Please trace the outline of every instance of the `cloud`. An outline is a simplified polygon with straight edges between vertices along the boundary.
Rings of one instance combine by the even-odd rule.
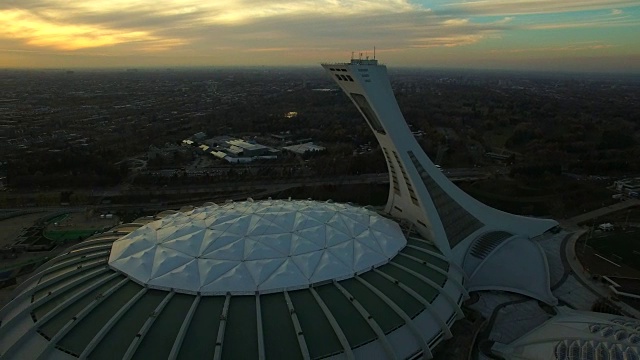
[[[0,23],[4,24],[0,29],[0,36],[9,38],[20,39],[29,45],[53,48],[59,50],[74,50],[83,48],[100,47],[126,42],[153,40],[158,40],[145,31],[109,29],[104,27],[81,24],[75,24],[53,23],[22,10],[1,10],[0,15]]]
[[[61,53],[59,59],[77,57],[78,61],[101,56],[143,62],[145,56],[159,64],[162,58],[169,64],[272,64],[313,62],[348,55],[351,51],[376,46],[379,52],[387,52],[390,58],[422,63],[435,57],[476,51],[476,56],[484,51],[483,41],[506,37],[510,34],[523,34],[525,30],[550,30],[587,27],[638,26],[638,22],[626,8],[637,5],[637,0],[458,0],[453,5],[440,5],[430,9],[411,0],[125,0],[6,0],[0,2],[0,48],[25,54]],[[525,16],[531,14],[559,13],[580,10],[603,10],[583,17],[559,16]]]
[[[532,30],[551,30],[577,28],[588,28],[592,29],[617,27],[640,26],[640,20],[629,16],[619,16],[613,17],[608,16],[602,17],[589,18],[580,20],[551,23],[540,23],[528,25],[523,25],[522,28]]]
[[[214,49],[236,49],[240,51],[251,49],[262,52],[290,49],[328,48],[348,50],[365,46],[396,48],[401,45],[407,48],[460,46],[474,43],[504,28],[508,20],[478,24],[469,19],[438,15],[429,9],[403,0],[231,0],[224,2],[207,2],[200,0],[111,0],[72,2],[60,0],[25,0],[16,5],[0,4],[0,22],[12,24],[0,32],[0,38],[18,39],[28,46],[68,51],[91,48],[110,47],[117,51],[185,51],[209,53]]]
[[[638,6],[637,0],[566,0],[562,1],[554,0],[474,0],[470,1],[454,3],[448,5],[448,9],[466,14],[496,16],[513,15],[559,13],[606,9],[630,7]]]
[[[598,42],[588,42],[584,43],[579,43],[563,46],[536,47],[528,48],[502,49],[499,50],[495,49],[490,51],[491,53],[496,54],[504,54],[508,53],[512,54],[519,53],[537,53],[560,52],[569,52],[574,53],[584,51],[601,50],[608,49],[616,47],[615,45],[602,43]]]
[[[486,35],[478,34],[472,34],[468,35],[462,34],[454,35],[438,37],[429,37],[421,39],[415,43],[409,46],[416,48],[422,48],[445,47],[455,47],[473,44],[478,42],[484,38],[486,38]]]
[[[350,27],[349,17],[356,17],[427,11],[404,0],[306,0],[302,1],[284,0],[232,0],[213,2],[198,0],[104,0],[82,1],[52,0],[21,0],[21,2],[0,3],[0,23],[9,25],[0,30],[0,39],[18,39],[26,45],[33,47],[44,47],[66,51],[98,47],[138,44],[141,51],[154,50],[159,51],[182,47],[191,43],[204,43],[206,39],[214,47],[226,47],[225,38],[235,40],[235,45],[242,46],[243,37],[251,43],[258,40],[273,41],[296,37],[294,33],[273,21],[281,18],[287,23],[292,19],[299,19],[293,28],[301,28],[311,18],[317,19],[319,23],[333,22],[337,27],[346,30]],[[266,28],[264,24],[269,24],[272,28]]]
[[[443,25],[446,26],[463,26],[468,24],[469,23],[469,19],[450,19],[443,21]]]

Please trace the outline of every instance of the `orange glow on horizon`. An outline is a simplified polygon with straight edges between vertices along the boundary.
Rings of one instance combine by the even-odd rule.
[[[184,44],[185,41],[170,39],[158,39],[146,31],[130,31],[125,29],[119,30],[106,28],[95,25],[71,24],[58,23],[38,17],[30,13],[19,10],[0,10],[0,23],[5,24],[0,29],[0,37],[22,40],[26,44],[39,47],[45,47],[57,50],[66,51],[109,46],[128,42],[147,41],[153,41],[147,48],[167,49],[174,46]]]

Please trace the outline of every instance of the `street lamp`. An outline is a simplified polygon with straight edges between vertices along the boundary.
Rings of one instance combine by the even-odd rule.
[[[590,231],[588,235],[585,239],[583,246],[582,253],[584,254],[586,250],[587,243],[589,239],[592,235],[594,230],[595,222],[595,218],[592,223],[592,225]]]

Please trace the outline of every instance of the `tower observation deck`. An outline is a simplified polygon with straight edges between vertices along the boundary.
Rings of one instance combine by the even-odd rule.
[[[447,178],[426,155],[412,134],[402,114],[394,96],[385,66],[379,64],[377,59],[353,59],[347,63],[327,63],[322,66],[354,104],[372,130],[385,156],[390,178],[390,189],[385,211],[393,216],[409,221],[423,237],[432,241],[434,245],[454,263],[466,270],[468,290],[497,289],[521,293],[552,304],[557,303],[549,288],[548,266],[545,255],[537,244],[530,240],[559,224],[554,220],[525,217],[506,213],[488,206],[467,195]]]

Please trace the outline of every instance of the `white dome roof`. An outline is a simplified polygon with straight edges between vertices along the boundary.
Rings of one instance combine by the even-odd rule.
[[[343,204],[308,201],[270,201],[231,203],[220,206],[207,206],[184,213],[176,213],[146,225],[113,243],[109,261],[110,266],[153,288],[170,289],[189,293],[198,292],[205,294],[242,294],[265,293],[302,288],[321,281],[345,279],[386,263],[406,245],[406,240],[399,226],[394,222],[366,209]]]

